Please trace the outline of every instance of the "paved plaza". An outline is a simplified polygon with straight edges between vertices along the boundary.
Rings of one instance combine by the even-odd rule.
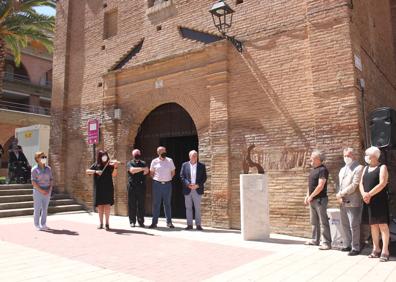
[[[395,257],[386,263],[381,263],[376,259],[367,259],[367,249],[361,256],[349,257],[344,253],[334,250],[321,252],[318,248],[303,245],[305,239],[273,234],[268,242],[247,242],[242,240],[239,231],[207,228],[203,231],[184,231],[184,221],[175,221],[176,228],[172,230],[165,227],[165,221],[160,221],[158,230],[129,227],[127,217],[111,216],[111,231],[96,230],[97,215],[85,213],[50,215],[48,221],[50,231],[37,231],[33,228],[32,217],[0,218],[0,281],[396,281],[396,268]]]

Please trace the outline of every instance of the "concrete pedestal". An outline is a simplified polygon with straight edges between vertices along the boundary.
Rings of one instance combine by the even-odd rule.
[[[338,208],[330,208],[326,210],[329,218],[329,222],[331,235],[332,243],[332,248],[339,249],[343,248],[344,244],[343,243],[343,238],[345,238],[345,236],[341,225],[340,214],[340,209]]]
[[[269,207],[269,198],[267,180],[267,174],[242,174],[240,177],[240,195],[241,217],[241,233],[244,240],[251,240],[260,241],[268,239],[270,234]]]

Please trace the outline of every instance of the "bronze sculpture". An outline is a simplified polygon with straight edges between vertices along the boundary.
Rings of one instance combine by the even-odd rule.
[[[246,157],[244,158],[242,166],[243,166],[243,172],[244,174],[248,174],[249,172],[249,168],[252,167],[256,167],[257,169],[257,173],[260,174],[264,174],[265,172],[263,168],[260,164],[253,162],[253,160],[251,158],[251,151],[254,149],[255,145],[253,144],[248,147]]]

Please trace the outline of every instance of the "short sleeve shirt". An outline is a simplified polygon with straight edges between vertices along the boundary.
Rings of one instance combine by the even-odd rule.
[[[154,171],[154,175],[153,179],[157,181],[166,182],[171,181],[172,177],[171,172],[176,169],[172,159],[167,157],[163,160],[159,158],[154,159],[151,163],[150,170]]]
[[[317,186],[319,182],[319,179],[326,179],[326,182],[323,189],[318,195],[314,197],[314,199],[319,198],[327,197],[327,185],[329,173],[327,169],[324,165],[321,165],[317,167],[312,169],[309,176],[309,192],[310,194],[314,191]]]
[[[145,181],[146,177],[143,172],[144,171],[133,174],[129,172],[130,168],[135,167],[135,168],[142,167],[142,168],[147,167],[146,163],[144,161],[138,160],[140,161],[132,160],[127,163],[128,179],[129,184],[145,184]]]
[[[44,169],[42,169],[37,165],[33,167],[31,171],[31,180],[35,182],[39,185],[41,189],[45,190],[49,190],[50,188],[51,183],[52,179],[52,172],[50,167],[46,165]]]

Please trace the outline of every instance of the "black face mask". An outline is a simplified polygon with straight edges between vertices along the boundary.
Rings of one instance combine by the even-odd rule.
[[[134,158],[137,162],[138,161],[141,159],[141,155],[135,155]]]
[[[166,152],[164,152],[159,155],[163,158],[166,158],[167,155]]]

